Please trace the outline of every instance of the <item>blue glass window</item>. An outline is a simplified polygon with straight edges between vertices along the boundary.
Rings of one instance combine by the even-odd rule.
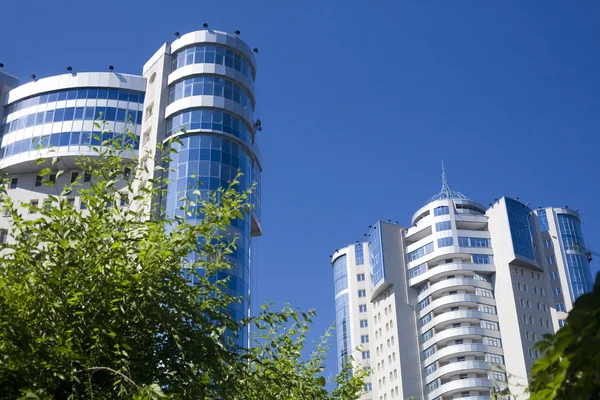
[[[441,221],[443,222],[438,222],[435,224],[436,228],[436,232],[437,231],[449,230],[453,228],[452,227],[451,221]]]
[[[364,256],[363,245],[361,244],[355,244],[354,248],[355,250],[355,264],[358,265],[363,265],[364,263]]]
[[[536,213],[538,217],[538,221],[541,233],[542,232],[547,232],[549,231],[549,227],[548,222],[546,210],[542,209],[536,211]]]
[[[453,238],[451,237],[447,237],[445,238],[440,238],[437,240],[438,248],[450,246],[454,245],[453,244]]]
[[[75,99],[98,99],[101,94],[105,100],[106,89],[90,88],[92,89],[66,90],[40,95],[14,103],[5,107],[7,118],[14,112],[40,104],[53,103],[60,100]],[[0,126],[0,131],[4,133],[12,132],[30,126],[38,125],[42,123],[41,115],[43,111],[35,115],[35,113],[26,115]],[[59,109],[45,111],[44,123],[54,122],[69,121],[75,119],[82,119],[82,113],[81,108],[76,109],[73,114],[70,108],[57,108]],[[124,90],[111,89],[118,95],[133,102],[132,98],[139,103],[143,103],[144,95],[140,93]],[[93,110],[91,114],[86,114],[86,119],[93,119]],[[135,110],[133,115],[135,116]]]
[[[381,225],[378,221],[370,231],[368,239],[368,246],[370,258],[370,263],[371,269],[373,276],[373,284],[376,285],[385,278],[384,263],[384,255],[382,249],[382,244],[380,232],[381,230]]]
[[[414,261],[423,256],[432,252],[433,252],[434,248],[433,246],[433,242],[431,242],[415,250],[408,253],[407,256],[407,261],[409,262]]]
[[[490,264],[490,257],[487,255],[483,255],[475,254],[471,257],[473,257],[473,263],[478,264]]]
[[[428,314],[421,318],[420,321],[420,325],[423,326],[424,326],[431,321],[432,318],[431,313],[428,313]]]
[[[209,130],[227,133],[239,138],[245,143],[252,147],[252,139],[251,131],[243,121],[232,115],[222,111],[202,109],[198,110],[188,111],[178,114],[167,120],[166,138],[183,130],[187,131],[194,130]]]
[[[368,351],[362,351],[362,359],[369,359],[370,357],[370,352]]]
[[[514,252],[518,255],[528,258],[531,260],[536,260],[534,253],[534,249],[532,237],[533,229],[530,216],[531,209],[525,205],[515,200],[509,198],[505,198]]]
[[[359,290],[358,291],[358,296],[359,298],[366,297],[366,290],[362,289],[361,289]]]
[[[485,248],[489,247],[489,239],[485,238],[464,237],[460,237],[459,236],[458,241],[460,247],[472,247]]]
[[[187,79],[186,79],[171,85],[169,88],[169,104],[183,98],[194,96],[208,95],[226,98],[239,104],[251,113],[254,109],[253,103],[249,94],[243,87],[231,80],[225,78],[213,76],[201,76]]]
[[[427,271],[427,267],[426,263],[423,263],[409,270],[408,273],[409,279],[411,279],[422,274]]]
[[[346,258],[346,254],[335,259],[333,263],[335,292],[336,295],[343,290],[348,289],[347,265]]]
[[[173,54],[172,63],[172,71],[187,65],[204,63],[225,65],[240,72],[249,79],[253,79],[253,71],[248,61],[240,54],[226,47],[215,45],[201,45],[182,50]]]
[[[580,223],[576,217],[566,214],[558,214],[558,221],[561,243],[566,253],[565,258],[567,266],[567,277],[570,288],[571,300],[574,301],[583,294],[591,291],[593,287],[593,281],[589,264],[586,254],[586,249]]]
[[[364,392],[368,392],[372,391],[372,383],[365,383],[364,386]]]
[[[561,295],[562,293],[562,292],[561,288],[557,287],[553,288],[552,287],[552,291],[555,296]]]
[[[434,216],[447,215],[449,214],[449,207],[447,206],[439,206],[434,209]]]
[[[347,362],[350,352],[350,315],[348,294],[344,293],[335,299],[336,311],[336,331],[337,341],[338,363],[338,368],[340,368]]]

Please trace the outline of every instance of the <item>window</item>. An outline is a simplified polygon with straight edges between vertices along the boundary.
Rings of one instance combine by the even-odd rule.
[[[409,279],[411,279],[425,272],[426,272],[427,268],[426,267],[426,263],[423,263],[418,266],[411,269],[408,272]]]
[[[430,393],[437,389],[438,387],[438,381],[436,380],[427,385],[428,393]]]
[[[522,319],[523,323],[527,324],[528,322],[528,316],[526,314],[522,314]]]
[[[461,357],[457,357],[457,362],[461,362],[466,360],[465,356],[459,356]]]
[[[149,128],[143,133],[142,138],[142,145],[146,145],[149,142],[150,138],[151,128]]]
[[[558,323],[560,328],[562,328],[562,327],[566,326],[567,323],[566,320],[560,319],[559,318]]]
[[[0,229],[0,244],[3,244],[7,243],[8,237],[8,230],[6,229]]]
[[[501,347],[501,343],[500,339],[488,337],[484,337],[484,343],[491,346],[496,347]]]
[[[362,304],[360,305],[359,306],[359,312],[366,312],[367,310],[367,306],[366,304]]]
[[[453,323],[452,326],[454,328],[456,328],[461,327],[461,323]]]
[[[558,288],[552,288],[552,291],[555,296],[561,295],[562,293],[562,291],[560,287],[556,287]]]
[[[70,183],[74,183],[77,179],[79,175],[79,172],[72,172],[71,174]]]
[[[16,189],[18,184],[18,179],[17,177],[13,177],[12,179],[11,177],[10,188],[11,189]]]
[[[458,345],[463,344],[464,342],[464,340],[462,339],[457,339],[456,341],[455,339],[455,344]]]
[[[369,336],[367,335],[361,335],[361,343],[368,343],[369,341]]]
[[[552,240],[545,240],[543,243],[543,244],[545,248],[549,248],[552,247]]]
[[[490,264],[490,258],[488,255],[484,255],[474,254],[473,257],[473,263],[478,264]]]
[[[525,283],[524,283],[520,286],[522,287],[522,291],[527,292],[528,292],[528,285]]]
[[[470,397],[470,392],[468,391],[464,391],[466,392],[461,392],[460,398],[461,397]]]
[[[368,392],[372,391],[372,383],[365,383],[364,386],[364,392]]]
[[[436,363],[432,363],[434,364],[431,364],[425,368],[425,376],[427,376],[436,371],[437,369]]]
[[[421,257],[434,251],[433,243],[431,242],[415,250],[408,253],[407,256],[408,262],[414,261]]]
[[[462,379],[466,379],[468,378],[468,374],[459,374],[459,379],[464,380]]]
[[[48,180],[50,182],[53,184],[57,181],[56,180],[57,175],[55,174],[50,174]]]
[[[441,206],[434,209],[434,216],[444,215],[448,215],[449,213],[449,207],[447,206]]]
[[[364,320],[360,320],[360,326],[361,328],[368,327],[368,320],[366,319],[362,319]]]
[[[443,222],[438,222],[435,224],[436,230],[437,231],[441,231],[448,230],[452,229],[451,221],[441,221]]]
[[[359,298],[366,297],[366,290],[362,289],[360,290],[358,290],[358,296]]]
[[[146,107],[145,115],[145,119],[146,119],[153,115],[153,103],[150,104],[150,105]]]
[[[422,335],[423,342],[425,342],[433,337],[433,330],[431,329]]]
[[[496,381],[506,382],[506,374],[501,372],[495,371],[493,371],[490,378]]]
[[[431,356],[435,353],[435,350],[434,346],[432,346],[430,347],[424,351],[424,355],[426,359],[427,358]],[[394,362],[395,360],[395,352],[394,354]]]
[[[80,204],[80,210],[86,210],[87,208],[87,206],[85,202],[81,201]]]
[[[422,310],[427,307],[430,303],[430,302],[429,298],[426,298],[420,302],[419,305],[420,310]]]
[[[451,237],[447,237],[445,238],[441,238],[437,240],[438,248],[450,246],[454,245],[453,244],[453,238]]]
[[[362,351],[362,359],[369,359],[370,357],[370,351]]]
[[[90,182],[92,177],[91,173],[86,172],[84,173],[84,177],[83,181],[86,182]]]
[[[365,274],[363,273],[359,274],[357,274],[357,280],[358,282],[365,281]]]
[[[480,305],[480,311],[482,311],[486,313],[492,314],[496,314],[496,310],[494,306],[484,305]]]
[[[557,311],[561,311],[566,312],[566,308],[564,303],[556,303],[556,309]]]
[[[10,212],[11,211],[7,208],[6,207],[3,211],[3,215],[4,217],[8,217]]]
[[[42,186],[43,182],[43,176],[39,175],[37,175],[35,179],[35,183],[34,185],[35,187],[39,187]]]
[[[485,355],[485,361],[496,364],[500,364],[500,365],[504,364],[503,360],[503,356],[493,354],[489,354],[489,353]]]
[[[359,243],[360,244],[355,244],[354,248],[355,250],[355,264],[358,265],[363,265],[364,263],[364,254],[363,245]]]
[[[486,329],[494,330],[498,330],[498,324],[495,322],[483,320],[481,323],[482,327]]]
[[[528,349],[529,353],[529,357],[531,358],[535,358],[535,359],[539,358],[539,351],[531,348]]]
[[[485,248],[489,247],[489,239],[485,238],[467,237],[460,237],[458,238],[459,242],[459,246],[462,247],[470,247]]]
[[[554,280],[559,279],[559,275],[558,272],[551,272],[549,275],[551,280]]]
[[[449,290],[448,295],[452,295],[457,294],[457,290],[452,290],[454,291],[450,291]]]
[[[452,308],[451,306],[450,311],[458,311],[459,309],[459,307],[457,306],[453,307]]]
[[[431,321],[431,313],[428,314],[422,318],[421,319],[421,326],[423,326],[427,325],[428,322]]]
[[[493,294],[492,291],[488,290],[489,289],[476,288],[476,295],[482,296],[488,298],[493,298]]]
[[[546,259],[547,264],[555,264],[556,262],[556,258],[553,256],[548,256]]]
[[[69,197],[68,199],[67,197],[67,202],[70,207],[74,207],[75,202],[75,198],[73,197]]]
[[[30,209],[29,214],[34,214],[38,212],[37,210],[39,207],[39,200],[31,200],[30,203]]]

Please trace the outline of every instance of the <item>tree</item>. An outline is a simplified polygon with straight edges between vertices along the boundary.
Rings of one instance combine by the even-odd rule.
[[[532,378],[530,386],[530,400],[547,400],[596,399],[600,398],[600,332],[600,274],[599,272],[592,292],[583,295],[576,300],[567,318],[567,324],[554,335],[548,334],[535,347],[545,354],[532,365]]]
[[[0,399],[200,399],[357,399],[362,389],[362,374],[348,375],[349,366],[338,376],[333,393],[327,393],[322,375],[326,345],[323,341],[307,361],[300,356],[314,311],[300,313],[288,307],[276,312],[265,306],[259,315],[240,321],[233,318],[228,307],[241,300],[227,293],[227,280],[217,280],[217,273],[230,268],[226,258],[235,248],[235,238],[227,234],[227,227],[249,209],[249,192],[237,191],[237,179],[228,187],[203,198],[197,189],[182,199],[186,215],[199,212],[202,217],[201,223],[193,225],[178,217],[149,219],[143,207],[159,194],[163,178],[151,178],[146,186],[139,181],[141,176],[153,176],[152,172],[123,158],[124,147],[116,138],[97,149],[98,157],[79,159],[79,168],[93,176],[91,184],[81,182],[82,175],[72,184],[59,188],[43,207],[14,203],[2,185],[0,200],[9,213],[11,242],[0,247]],[[255,325],[254,347],[247,349],[236,346],[232,340],[249,324]],[[57,170],[57,159],[41,159],[41,175],[64,173]],[[79,194],[87,210],[75,209],[65,197],[74,192]],[[37,219],[26,218],[25,214],[36,213]]]

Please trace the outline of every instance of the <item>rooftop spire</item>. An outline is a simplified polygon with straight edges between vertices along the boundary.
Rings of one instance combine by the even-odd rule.
[[[442,159],[442,187],[439,193],[434,196],[428,200],[427,204],[437,200],[448,199],[468,199],[468,197],[459,192],[451,190],[448,184],[447,176],[445,171],[444,163]]]

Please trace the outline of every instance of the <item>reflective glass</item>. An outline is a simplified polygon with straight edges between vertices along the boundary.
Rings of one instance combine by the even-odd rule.
[[[232,100],[241,105],[250,112],[253,112],[253,104],[250,96],[244,88],[233,81],[225,78],[212,76],[198,76],[200,77],[189,78],[171,85],[169,89],[169,104],[183,98],[194,96],[208,95],[222,97]]]
[[[247,78],[252,80],[254,73],[247,59],[240,54],[232,50],[222,46],[216,45],[201,45],[181,50],[173,54],[172,59],[172,72],[186,65],[203,63],[223,65],[234,69],[242,73]]]

